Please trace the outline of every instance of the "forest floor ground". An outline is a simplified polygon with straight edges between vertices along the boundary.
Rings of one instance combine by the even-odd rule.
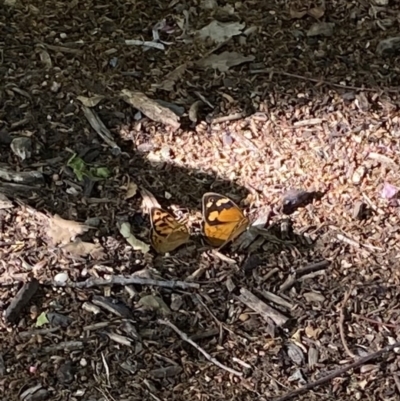
[[[204,400],[399,400],[400,392],[399,328],[400,324],[400,235],[398,190],[400,186],[399,41],[400,6],[387,1],[339,1],[317,4],[310,1],[170,1],[68,1],[5,0],[0,16],[0,308],[4,311],[0,326],[0,387],[3,400]],[[234,199],[253,224],[244,235],[218,252],[209,248],[201,236],[202,195],[212,191]],[[157,254],[149,241],[148,203],[156,202],[188,223],[192,240],[166,255]],[[331,374],[321,385],[316,381]]]

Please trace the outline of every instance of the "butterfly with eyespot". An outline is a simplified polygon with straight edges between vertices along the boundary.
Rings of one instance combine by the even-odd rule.
[[[216,193],[211,192],[203,194],[202,202],[203,224],[203,234],[206,238],[209,244],[220,249],[228,243],[232,241],[244,232],[248,227],[250,222],[236,203],[226,196]]]
[[[157,207],[152,207],[150,210],[150,220],[151,222],[150,239],[151,244],[156,251],[158,253],[162,254],[170,252],[189,241],[190,237],[189,231],[186,225],[179,223],[172,213]]]

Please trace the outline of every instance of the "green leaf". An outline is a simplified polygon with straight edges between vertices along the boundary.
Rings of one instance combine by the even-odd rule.
[[[111,177],[111,171],[106,167],[93,167],[89,168],[82,158],[76,156],[76,154],[69,159],[67,164],[73,171],[78,180],[81,181],[83,180],[84,176],[86,176],[93,180],[100,179],[105,179]]]
[[[102,178],[109,178],[111,174],[110,170],[106,167],[100,167],[98,168],[97,168],[92,172],[96,175],[95,176]]]
[[[78,157],[77,158],[75,154],[70,160],[69,160],[67,165],[71,168],[78,179],[80,181],[82,181],[85,174],[87,174],[87,168],[85,163],[82,158]]]
[[[37,318],[36,323],[36,327],[40,327],[50,322],[48,320],[47,318],[47,314],[44,312],[42,312]]]

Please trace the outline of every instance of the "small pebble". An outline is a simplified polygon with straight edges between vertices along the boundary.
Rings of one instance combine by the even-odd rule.
[[[68,274],[65,272],[60,272],[62,273],[58,273],[54,278],[54,282],[60,285],[61,285],[65,284],[68,280]]]
[[[365,166],[359,166],[353,174],[352,179],[353,184],[357,185],[361,183],[367,172],[367,170]]]
[[[243,322],[247,321],[249,319],[249,315],[245,313],[239,315],[239,320]]]

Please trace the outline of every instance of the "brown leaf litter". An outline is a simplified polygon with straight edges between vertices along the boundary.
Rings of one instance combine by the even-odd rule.
[[[67,220],[62,218],[57,214],[49,219],[49,228],[48,235],[53,244],[56,245],[60,244],[64,245],[70,243],[71,240],[75,240],[76,237],[88,231],[91,227],[81,223],[75,221]]]
[[[174,1],[165,8],[138,1],[128,3],[28,2],[7,1],[0,22],[5,27],[0,62],[3,79],[0,89],[0,195],[0,305],[6,313],[0,327],[0,389],[10,399],[108,399],[151,400],[226,399],[249,400],[398,399],[400,391],[398,361],[399,212],[399,79],[397,70],[399,5],[395,2],[268,2],[202,2],[188,5]],[[209,252],[198,237],[202,194],[211,191],[226,194],[242,205],[254,224],[244,238],[219,252]],[[160,204],[189,221],[197,241],[164,257],[129,246],[118,227],[129,227],[129,235],[148,247],[149,220],[145,208]],[[80,182],[67,163],[73,152],[88,165],[108,169],[112,176],[93,182]],[[42,315],[59,317],[41,321]]]

